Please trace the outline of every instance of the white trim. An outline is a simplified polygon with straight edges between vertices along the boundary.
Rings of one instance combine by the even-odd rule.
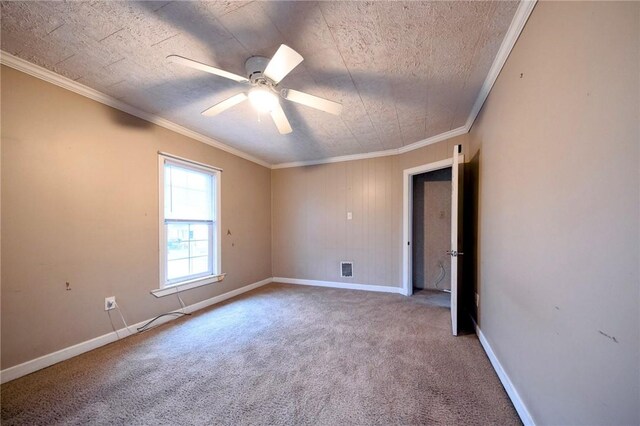
[[[162,155],[158,154],[158,168],[157,172],[158,176],[158,238],[159,248],[158,252],[159,260],[158,267],[159,275],[158,290],[162,290],[165,280],[167,266],[165,260],[166,250],[163,248],[167,246],[167,241],[165,229],[164,218],[165,203],[164,198],[164,170],[166,158]]]
[[[476,323],[475,325],[476,333],[482,346],[490,361],[502,384],[517,412],[525,426],[535,426],[535,423],[530,413],[510,379],[495,354],[486,338]]]
[[[412,260],[411,251],[411,221],[412,199],[412,177],[417,174],[443,169],[452,166],[453,162],[453,157],[447,159],[421,165],[411,168],[403,170],[403,208],[402,219],[403,229],[402,252],[402,294],[408,295],[412,295],[412,287],[411,264]],[[460,161],[464,161],[464,157],[459,156]]]
[[[460,191],[460,187],[462,183],[459,166],[461,162],[460,159],[461,145],[455,145],[453,148],[452,157],[453,161],[451,169],[451,230],[450,249],[453,254],[450,259],[451,260],[450,273],[450,297],[452,333],[454,336],[458,336],[458,306],[459,298],[458,294],[459,276],[459,260],[457,256],[459,239],[460,239],[459,231],[460,218],[463,213],[460,209],[459,197],[461,196]]]
[[[200,302],[195,303],[186,307],[188,313],[190,313],[221,302],[239,295],[252,290],[268,284],[273,282],[273,278],[269,277],[260,281],[250,284],[217,296],[205,300]]]
[[[332,157],[316,160],[303,161],[284,163],[276,164],[271,166],[272,169],[277,169],[308,166],[340,162],[351,161],[373,158],[396,155],[398,154],[398,149],[389,149],[391,150],[380,151],[358,154],[348,155],[344,156]]]
[[[168,285],[162,288],[150,291],[151,294],[158,298],[199,287],[206,285],[223,281],[227,273],[223,273],[223,274],[198,278],[192,280],[179,283],[178,284]]]
[[[468,133],[471,129],[482,107],[499,75],[509,56],[527,21],[538,0],[521,0],[494,60],[482,86],[465,124]]]
[[[203,168],[207,170],[213,170],[223,172],[222,168],[217,167],[207,164],[199,162],[182,157],[162,151],[158,151],[158,154],[165,157],[176,160],[181,161],[185,163]]]
[[[158,173],[159,243],[159,289],[150,292],[158,297],[216,282],[221,281],[225,275],[221,271],[222,266],[221,261],[221,187],[222,169],[217,168],[186,159],[164,154],[158,152]],[[215,259],[210,259],[211,275],[190,277],[185,281],[168,283],[166,278],[167,274],[167,240],[165,224],[165,210],[164,199],[165,181],[164,170],[167,163],[172,164],[188,169],[208,174],[214,178],[213,199],[214,230],[212,229],[210,250],[214,250],[216,255]],[[179,290],[175,289],[185,286]]]
[[[279,283],[312,286],[346,289],[389,293],[402,294],[402,287],[384,286],[365,284],[350,283],[327,281],[302,279],[278,277],[274,277],[272,282]]]
[[[403,169],[403,173],[407,173],[408,175],[412,175],[419,174],[431,171],[439,170],[447,167],[451,167],[453,163],[452,157],[450,157],[445,159],[434,162],[424,164],[407,169]]]
[[[282,163],[273,165],[249,154],[204,135],[191,130],[153,114],[147,113],[112,97],[43,68],[3,51],[0,51],[0,63],[21,71],[84,96],[168,129],[271,169],[298,167],[372,158],[401,154],[469,132],[525,25],[535,5],[538,0],[521,0],[485,80],[481,88],[464,126],[454,129],[396,149],[334,157],[316,160]]]
[[[156,115],[148,113],[103,93],[55,73],[51,71],[22,59],[4,51],[0,51],[0,63],[81,95],[134,116],[219,149],[250,161],[265,167],[270,168],[270,164],[258,158],[202,134],[186,128]]]
[[[398,153],[400,154],[408,152],[433,144],[455,137],[468,133],[469,129],[465,126],[460,127],[422,140],[402,147],[398,149]]]
[[[323,159],[306,161],[293,162],[276,164],[271,166],[272,169],[277,169],[307,166],[358,160],[397,155],[415,150],[425,146],[437,143],[447,139],[462,135],[468,132],[467,128],[464,126],[452,130],[399,148],[360,154],[356,154],[336,157],[331,157]]]
[[[219,170],[216,175],[215,201],[216,205],[215,208],[216,230],[216,240],[214,243],[217,249],[215,263],[216,261],[216,273],[222,275],[224,280],[225,273],[222,272],[222,228],[223,224],[222,217],[222,202],[221,204],[222,196],[221,194],[222,190],[222,170]]]
[[[0,383],[5,383],[57,363],[113,342],[119,340],[118,335],[126,337],[132,334],[126,327],[115,332],[112,332],[60,350],[0,371]],[[190,305],[185,308],[186,312],[191,313],[204,308],[218,303],[272,282],[272,277],[262,280],[197,303]],[[170,321],[176,318],[169,316],[164,316],[155,321],[155,324],[159,325]],[[134,330],[148,322],[150,320],[146,320],[136,324],[130,325],[129,329]]]

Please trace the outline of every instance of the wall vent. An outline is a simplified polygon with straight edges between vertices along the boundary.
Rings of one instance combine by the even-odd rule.
[[[353,277],[353,262],[344,262],[344,261],[340,263],[341,269],[341,277],[349,277],[347,278]]]

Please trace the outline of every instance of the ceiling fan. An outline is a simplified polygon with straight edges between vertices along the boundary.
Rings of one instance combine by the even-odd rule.
[[[290,47],[282,44],[278,49],[272,59],[259,56],[253,56],[247,59],[245,66],[247,77],[228,72],[178,55],[171,55],[166,58],[171,62],[183,65],[252,86],[248,91],[237,94],[218,103],[202,112],[206,116],[214,116],[248,99],[259,112],[269,113],[281,134],[287,134],[292,132],[291,126],[280,104],[278,97],[336,115],[340,115],[342,104],[295,90],[279,87],[281,80],[303,61],[303,57]]]

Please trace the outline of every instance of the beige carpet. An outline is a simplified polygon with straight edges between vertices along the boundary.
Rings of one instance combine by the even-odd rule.
[[[409,298],[397,295],[275,284],[271,284],[193,315],[109,345],[8,383],[1,387],[1,417],[3,425],[102,424],[179,425],[198,424],[260,424],[381,425],[404,424],[520,424],[518,417],[474,334],[455,338],[450,335],[449,310],[431,301],[428,293]]]

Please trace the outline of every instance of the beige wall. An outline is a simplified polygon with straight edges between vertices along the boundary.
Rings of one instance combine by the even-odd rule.
[[[397,165],[397,157],[383,157],[374,159],[315,166],[274,170],[272,174],[273,217],[273,274],[278,277],[350,282],[383,285],[397,285],[398,265],[390,260],[395,257],[398,222],[399,194],[394,190]],[[352,279],[341,278],[339,267],[341,259],[354,262]],[[349,210],[353,215],[353,220],[346,220]]]
[[[148,291],[158,288],[158,210],[157,151],[161,150],[223,168],[222,179],[222,270],[228,274],[225,281],[185,292],[182,297],[188,305],[271,276],[270,170],[258,165],[131,116],[9,68],[2,66],[2,213],[2,295],[1,332],[3,369],[112,331],[108,315],[104,310],[104,297],[115,295],[128,323],[135,323],[179,307],[177,298],[170,296],[156,300]],[[118,328],[122,326],[117,314],[112,316]],[[65,291],[65,281],[70,281],[72,291]]]
[[[639,148],[640,144],[640,3],[573,2],[538,2],[471,132],[472,154],[479,169],[479,253],[480,327],[538,424],[640,424],[640,276],[639,272],[640,208]]]
[[[467,135],[455,138],[400,155],[337,163],[272,170],[272,209],[273,275],[277,277],[318,280],[401,287],[402,225],[402,174],[404,169],[452,157],[454,144],[467,145]],[[354,262],[354,278],[340,278],[339,267],[340,260],[350,260]],[[350,210],[353,214],[353,220],[347,220],[347,214]]]

